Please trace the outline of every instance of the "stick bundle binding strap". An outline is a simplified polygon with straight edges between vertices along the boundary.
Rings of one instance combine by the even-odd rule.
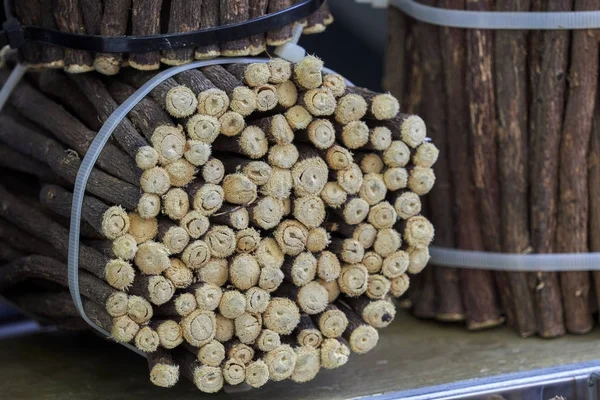
[[[288,8],[243,22],[208,28],[190,32],[144,36],[135,36],[113,37],[67,33],[34,26],[22,25],[11,13],[8,0],[4,0],[4,7],[7,18],[0,33],[0,48],[8,45],[14,49],[19,48],[27,42],[33,42],[49,44],[74,49],[84,50],[97,53],[140,53],[181,48],[231,41],[278,29],[303,19],[315,12],[323,4],[324,0],[303,0]]]
[[[575,30],[600,28],[600,11],[552,12],[513,12],[452,10],[420,4],[413,0],[389,0],[388,4],[399,9],[414,19],[431,24],[456,28],[479,29],[508,30]],[[371,0],[373,5],[380,2],[376,0]]]

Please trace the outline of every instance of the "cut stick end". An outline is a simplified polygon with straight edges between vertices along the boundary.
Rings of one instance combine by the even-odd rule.
[[[177,86],[170,89],[167,93],[165,101],[165,108],[170,115],[176,118],[183,118],[191,116],[197,110],[198,100],[192,90],[184,86]]]
[[[150,380],[155,386],[167,388],[173,387],[177,383],[179,379],[179,366],[164,363],[160,363],[153,366],[150,372]]]
[[[124,315],[127,313],[128,303],[128,297],[126,293],[122,292],[115,292],[110,295],[105,304],[105,308],[109,315],[113,317],[119,317]]]
[[[229,98],[223,90],[215,88],[210,88],[198,94],[198,104],[197,108],[199,113],[208,116],[219,117],[223,115],[228,109],[230,102]]]
[[[113,326],[111,332],[111,337],[116,341],[122,343],[127,343],[133,340],[140,329],[139,325],[133,321],[130,317],[126,316],[122,316],[113,319]]]
[[[422,144],[425,139],[427,133],[426,126],[422,118],[415,115],[411,115],[404,119],[401,125],[401,140],[411,147],[415,148],[421,144]]]
[[[127,315],[135,322],[140,325],[149,322],[153,315],[153,307],[147,300],[142,297],[133,295],[128,297],[127,304]]]
[[[292,66],[290,62],[286,60],[279,58],[272,58],[267,64],[270,72],[270,76],[269,81],[272,83],[281,83],[286,81],[291,78],[292,70]]]
[[[323,61],[316,57],[309,55],[300,60],[297,64],[294,65],[294,77],[298,85],[306,89],[314,89],[319,87],[323,83],[322,76],[322,70],[324,65]],[[306,29],[304,31],[306,34]]]
[[[399,102],[395,97],[388,93],[384,94],[380,94],[373,97],[371,104],[371,112],[377,120],[388,120],[396,117],[400,110],[400,106]]]
[[[102,54],[98,54],[94,62],[94,67],[96,71],[102,74],[111,76],[117,74],[120,70],[122,63],[122,58],[120,55],[118,56]]]
[[[104,236],[111,240],[114,240],[121,236],[125,235],[130,230],[130,220],[125,210],[119,206],[112,206],[105,211],[102,218],[102,232]]]
[[[135,276],[135,272],[133,268],[130,263],[124,260],[120,259],[115,259],[108,262],[105,268],[105,278],[109,285],[119,290],[125,290],[129,288],[132,284]]]

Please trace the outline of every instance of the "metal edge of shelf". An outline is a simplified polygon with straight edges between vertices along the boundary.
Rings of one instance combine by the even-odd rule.
[[[545,389],[554,387],[559,388],[559,394],[569,399],[598,399],[598,381],[600,369],[600,360],[591,361],[499,375],[455,382],[439,385],[394,392],[378,394],[362,397],[371,400],[444,400],[474,398],[509,392],[524,392],[530,390],[540,394],[540,396],[523,398],[536,398],[547,400],[551,397],[541,397]]]

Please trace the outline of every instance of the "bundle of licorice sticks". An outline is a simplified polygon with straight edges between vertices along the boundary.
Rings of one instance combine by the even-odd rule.
[[[56,0],[36,0],[20,1],[14,0],[12,9],[14,14],[23,24],[77,34],[99,35],[107,37],[116,36],[146,36],[170,33],[185,33],[218,26],[243,22],[286,9],[296,4],[297,0]],[[186,48],[132,54],[102,53],[94,54],[90,52],[37,43],[26,43],[22,51],[23,57],[27,64],[35,68],[62,68],[69,73],[81,73],[95,70],[106,75],[116,75],[122,66],[129,66],[141,70],[157,70],[161,63],[168,65],[181,65],[196,60],[209,59],[221,56],[227,57],[254,56],[265,52],[267,46],[278,46],[292,40],[292,24],[282,28],[238,40]],[[333,20],[325,1],[319,9],[307,18],[297,22],[304,26],[303,34],[321,33]]]
[[[435,145],[427,141],[425,125],[418,116],[401,114],[395,97],[347,85],[341,75],[324,73],[322,61],[311,55],[294,64],[275,58],[266,63],[217,65],[188,70],[163,81],[122,120],[92,170],[83,203],[79,272],[85,312],[116,341],[131,343],[148,356],[151,381],[158,386],[172,387],[181,375],[189,377],[203,392],[216,392],[225,384],[235,385],[244,382],[254,387],[289,378],[297,382],[311,381],[321,368],[336,368],[346,363],[351,352],[366,353],[378,345],[378,330],[391,324],[396,312],[392,298],[402,295],[409,287],[409,274],[418,274],[427,264],[434,232],[431,223],[421,215],[421,197],[432,188],[435,178],[431,167],[439,156]],[[30,74],[16,87],[0,117],[1,167],[20,171],[41,181],[38,194],[21,180],[8,180],[0,194],[0,213],[3,261],[8,263],[0,268],[0,292],[30,314],[62,327],[81,328],[82,323],[67,290],[68,225],[73,197],[72,188],[81,161],[98,129],[114,110],[156,73],[126,69],[114,78],[93,74],[67,74],[53,69]],[[0,80],[5,83],[9,71],[1,70]]]

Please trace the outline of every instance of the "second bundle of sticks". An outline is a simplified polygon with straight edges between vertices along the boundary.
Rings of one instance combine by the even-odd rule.
[[[599,151],[600,131],[597,122],[598,30],[499,31],[437,27],[409,19],[391,7],[386,86],[410,108],[406,111],[420,113],[428,125],[430,134],[440,148],[440,158],[436,166],[437,184],[429,201],[432,219],[436,226],[436,243],[443,247],[511,253],[572,253],[596,251],[600,248],[599,201],[600,182]],[[567,332],[580,334],[589,332],[593,326],[593,314],[599,309],[594,290],[600,282],[597,274],[586,272],[497,272],[436,267],[426,273],[410,300],[416,315],[446,321],[466,321],[468,329],[486,328],[506,322],[523,336],[557,337]],[[600,9],[599,0],[566,0],[547,2],[536,0],[420,0],[426,5],[475,11],[591,11]],[[436,206],[446,198],[454,198],[454,209]]]

